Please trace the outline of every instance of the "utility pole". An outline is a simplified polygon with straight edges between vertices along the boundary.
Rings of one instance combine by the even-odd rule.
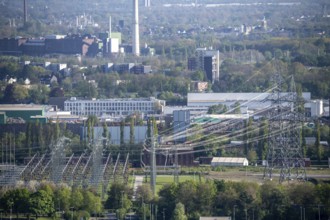
[[[235,220],[235,217],[236,205],[234,205],[233,210],[233,220]]]
[[[151,187],[153,194],[154,197],[156,193],[156,172],[157,174],[156,165],[156,153],[155,155],[156,148],[156,144],[154,135],[153,131],[154,132],[152,128],[151,133],[152,131],[151,142],[151,151],[150,166],[151,172],[150,176],[151,180],[150,181]]]

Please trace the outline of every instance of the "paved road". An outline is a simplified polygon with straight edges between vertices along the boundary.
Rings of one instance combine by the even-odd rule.
[[[133,188],[133,198],[131,199],[135,200],[136,196],[136,194],[137,188],[143,184],[143,180],[144,176],[135,176],[135,180]]]

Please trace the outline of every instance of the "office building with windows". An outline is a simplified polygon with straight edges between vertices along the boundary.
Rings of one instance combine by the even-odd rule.
[[[147,98],[134,98],[112,99],[93,99],[89,100],[83,99],[78,99],[72,96],[72,98],[64,102],[64,110],[72,112],[71,114],[83,116],[93,115],[100,116],[104,115],[119,116],[125,116],[130,115],[134,113],[153,114],[162,114],[165,106],[165,100],[159,100],[153,97]]]

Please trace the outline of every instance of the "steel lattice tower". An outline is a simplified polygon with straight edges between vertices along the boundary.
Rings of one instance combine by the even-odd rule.
[[[51,155],[51,180],[55,183],[60,183],[62,180],[63,172],[65,164],[65,152],[66,144],[65,142],[69,140],[68,138],[64,137],[60,137],[57,141],[52,150]]]
[[[302,125],[304,120],[303,113],[299,112],[299,108],[301,107],[302,101],[297,94],[293,78],[291,80],[291,84],[288,92],[282,92],[283,78],[278,74],[273,77],[274,84],[274,88],[272,92],[266,100],[271,102],[271,109],[268,115],[269,127],[267,161],[264,171],[264,177],[272,180],[274,171],[279,169],[279,181],[297,179],[304,180],[306,179],[306,175],[303,157],[303,153],[301,137],[301,133]]]
[[[91,146],[93,146],[92,153],[92,175],[90,181],[90,182],[93,186],[97,188],[98,184],[103,180],[103,172],[102,174],[103,168],[103,143],[102,145],[103,138],[102,140],[94,141],[92,142],[95,143]]]

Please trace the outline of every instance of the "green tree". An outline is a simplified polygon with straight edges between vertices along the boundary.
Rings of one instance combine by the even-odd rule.
[[[81,80],[76,83],[74,87],[74,94],[79,97],[85,97],[90,99],[93,98],[97,98],[98,94],[97,88],[93,85],[95,84],[90,83],[87,81]]]
[[[50,92],[48,87],[47,86],[38,84],[38,85],[31,88],[28,92],[29,97],[29,101],[36,104],[44,104],[48,102],[48,100],[49,92]]]
[[[70,207],[72,207],[77,210],[81,210],[83,206],[84,198],[83,194],[81,189],[75,188],[73,188],[72,191],[70,201]]]
[[[197,192],[196,196],[196,200],[195,205],[196,205],[195,209],[199,211],[199,213],[200,213],[205,216],[209,216],[212,215],[212,208],[213,208],[216,195],[216,186],[215,186],[213,181],[207,181],[205,182],[199,182],[197,185],[197,187],[196,192]]]
[[[171,219],[176,220],[186,220],[188,219],[185,213],[185,208],[183,204],[179,202],[179,203],[176,204],[173,214],[173,218]]]
[[[54,193],[54,204],[56,208],[56,210],[61,211],[69,212],[70,210],[71,191],[72,190],[68,187],[64,186],[61,186],[57,188]]]
[[[130,143],[129,141],[130,145],[133,145],[134,144],[135,136],[134,132],[135,126],[134,127],[135,121],[133,117],[131,117],[130,120]]]
[[[4,94],[3,102],[6,103],[20,103],[25,102],[27,97],[28,97],[28,90],[24,87],[22,85],[16,84],[8,84],[5,89]]]
[[[108,197],[105,203],[105,208],[110,209],[118,209],[122,208],[126,210],[129,210],[130,206],[131,208],[132,203],[128,197],[128,196],[131,192],[131,191],[128,186],[120,182],[113,182],[111,186],[109,191],[108,192]]]
[[[231,111],[233,112],[231,113],[237,114],[241,114],[240,104],[237,100],[237,102],[235,102]]]
[[[323,155],[323,151],[322,147],[320,143],[320,125],[318,120],[315,120],[315,139],[316,137],[315,143],[314,145],[316,150],[318,162],[319,161],[322,159]]]
[[[104,121],[103,126],[103,130],[102,134],[103,140],[103,147],[106,148],[110,142],[110,135],[108,127],[106,121]]]
[[[178,189],[176,184],[172,183],[173,184],[167,184],[163,186],[160,190],[158,194],[159,196],[159,202],[158,202],[160,211],[161,210],[165,210],[165,216],[172,216],[173,214],[173,210],[175,209],[177,196],[177,189]]]
[[[44,124],[40,123],[39,122],[38,119],[36,123],[39,123],[38,130],[38,138],[37,136],[38,140],[38,145],[42,154],[43,153],[45,152],[45,145],[44,132],[43,125]]]
[[[289,200],[288,195],[284,190],[283,186],[277,185],[276,184],[271,182],[267,182],[260,187],[260,194],[262,203],[262,209],[263,209],[265,213],[265,219],[286,219],[285,212],[289,205]]]
[[[196,208],[199,209],[199,208],[196,202],[197,196],[197,185],[195,182],[191,181],[184,181],[186,182],[179,183],[176,198],[177,196],[177,201],[181,203],[185,206],[185,211],[186,209],[187,213],[192,213]]]
[[[140,186],[137,189],[137,200],[142,202],[145,203],[151,203],[153,199],[153,193],[149,184],[144,184]]]
[[[203,81],[204,79],[204,75],[205,75],[203,71],[196,71],[191,74],[191,79],[197,81]]]
[[[13,92],[12,97],[16,103],[24,102],[27,99],[28,95],[28,89],[21,85],[16,84],[14,87],[14,91]]]
[[[323,183],[315,186],[316,194],[321,204],[323,204],[327,216],[330,216],[330,184]]]
[[[125,122],[123,119],[120,123],[120,146],[123,146],[125,144],[124,135]]]
[[[259,160],[264,160],[266,158],[267,148],[268,129],[268,121],[266,119],[262,119],[261,124],[260,122],[259,132],[259,136],[260,138],[258,142],[258,146],[257,153]]]
[[[156,120],[153,116],[152,118],[152,122],[153,130],[153,134],[156,138],[158,135],[158,129]]]
[[[210,106],[208,110],[208,114],[223,114],[227,113],[228,109],[226,105],[220,104],[216,105]]]
[[[36,217],[37,218],[41,216],[49,216],[53,215],[55,211],[54,206],[54,202],[52,196],[44,190],[38,190],[38,191],[32,194],[30,198],[29,203],[30,213],[34,214]]]
[[[60,127],[59,120],[58,121],[57,119],[55,124],[53,124],[54,130],[53,141],[55,141],[55,142],[59,139],[61,135],[61,131]]]
[[[26,133],[25,138],[26,136],[25,143],[25,147],[27,150],[28,156],[31,157],[32,155],[32,146],[33,148],[32,143],[32,123],[30,122],[28,122],[26,126]]]
[[[82,210],[89,212],[91,214],[93,214],[100,213],[102,209],[102,202],[100,197],[95,195],[94,193],[88,190],[83,193],[84,200],[83,198],[83,203]]]
[[[8,191],[2,196],[0,198],[0,204],[3,208],[5,212],[10,212],[11,208],[14,214],[15,212],[18,219],[19,213],[25,213],[29,212],[27,204],[29,203],[30,192],[25,188],[18,188],[16,189],[12,189]]]
[[[98,118],[96,117],[98,116],[93,115],[89,115],[86,122],[87,124],[87,134],[88,142],[91,143],[94,141],[94,128],[99,122]]]
[[[247,156],[249,152],[252,148],[252,143],[249,141],[251,140],[253,136],[252,131],[253,133],[252,122],[252,118],[250,118],[246,121],[245,122],[245,132],[244,137],[245,141],[244,139],[245,145],[244,152],[245,156]]]

